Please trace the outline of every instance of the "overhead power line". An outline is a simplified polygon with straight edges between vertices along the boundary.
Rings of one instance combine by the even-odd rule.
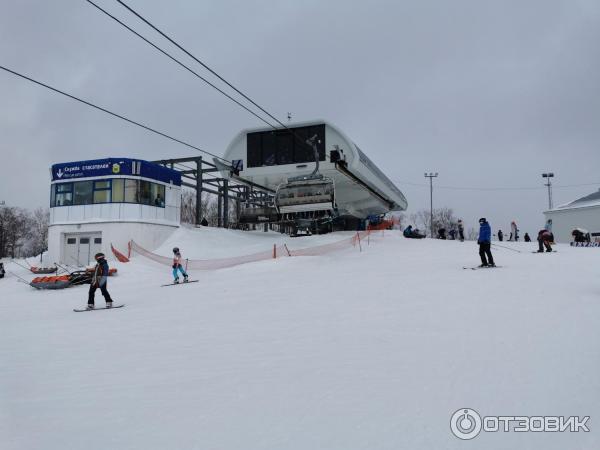
[[[85,0],[90,4],[109,17],[151,46],[188,71],[201,80],[251,114],[269,126],[275,128],[272,124],[243,104],[199,74],[188,66],[148,39],[130,27],[113,15],[92,1],[90,0]]]
[[[436,187],[436,189],[456,190],[473,191],[517,191],[540,190],[544,190],[545,186],[533,187],[534,186],[525,187],[466,187],[441,185]],[[569,188],[591,186],[595,186],[600,185],[600,181],[595,183],[589,183],[566,185],[552,185],[556,188]],[[429,188],[429,184],[408,182],[404,181],[396,180],[395,183],[427,188]]]
[[[170,135],[138,122],[87,101],[59,89],[25,75],[0,65],[0,69],[1,69],[11,74],[26,80],[50,90],[72,99],[91,107],[113,116],[151,132],[183,145],[221,160],[228,163],[231,162],[210,152],[182,140],[176,138]]]

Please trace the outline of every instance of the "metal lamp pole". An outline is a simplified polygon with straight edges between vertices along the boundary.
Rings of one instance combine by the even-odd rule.
[[[548,173],[544,173],[543,172],[542,177],[547,179],[547,183],[544,185],[548,187],[548,190],[549,209],[552,209],[553,207],[552,193],[551,186],[552,188],[551,178],[555,177],[554,176],[554,173]]]
[[[432,182],[433,178],[438,177],[438,172],[434,173],[430,172],[431,173],[425,173],[424,176],[429,179],[430,183],[430,226],[431,238],[435,237],[434,236],[433,225],[433,186]]]

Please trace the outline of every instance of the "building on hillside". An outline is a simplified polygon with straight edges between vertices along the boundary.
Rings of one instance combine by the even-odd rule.
[[[572,233],[574,229],[581,228],[589,231],[593,240],[600,241],[600,190],[591,194],[544,212],[546,221],[554,235],[556,241],[563,243],[573,241]]]
[[[51,169],[50,210],[50,221],[48,239],[48,253],[51,260],[74,266],[83,266],[93,262],[94,254],[100,251],[111,257],[111,244],[122,251],[127,250],[127,244],[131,239],[148,248],[154,248],[162,243],[180,224],[181,184],[181,173],[147,161],[122,158],[107,158],[103,159],[54,164]]]

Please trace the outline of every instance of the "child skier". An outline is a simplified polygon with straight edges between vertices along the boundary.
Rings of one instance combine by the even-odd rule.
[[[106,307],[109,308],[113,306],[113,302],[107,290],[107,280],[109,273],[109,267],[107,262],[103,253],[97,253],[95,256],[96,264],[92,278],[89,291],[87,309],[94,309],[94,302],[95,292],[97,288],[100,288],[102,294],[106,302]]]
[[[180,271],[184,278],[184,283],[188,281],[188,275],[184,269],[181,264],[182,257],[178,247],[173,248],[174,255],[172,268],[173,270],[174,282],[175,284],[179,283],[179,279],[178,272]]]
[[[479,267],[495,267],[493,257],[491,251],[491,229],[490,225],[484,217],[479,220],[480,226],[480,230],[478,239],[478,243],[480,247],[479,252],[482,263]],[[485,259],[487,254],[487,260]]]

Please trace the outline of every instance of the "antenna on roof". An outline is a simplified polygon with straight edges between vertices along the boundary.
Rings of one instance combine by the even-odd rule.
[[[288,111],[287,116],[288,122],[290,122],[292,118],[292,114],[289,112]]]

